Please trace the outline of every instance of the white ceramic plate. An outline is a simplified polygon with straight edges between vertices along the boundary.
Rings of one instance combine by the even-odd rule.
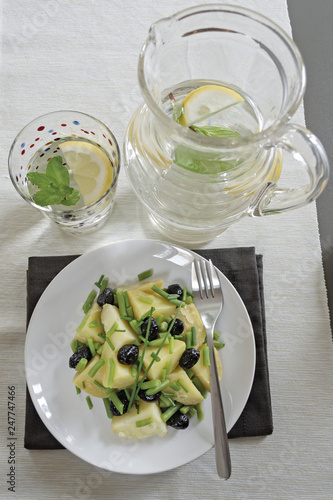
[[[168,433],[164,438],[152,437],[144,440],[122,439],[113,433],[101,399],[93,398],[93,409],[89,410],[83,392],[77,396],[72,380],[75,371],[69,368],[68,361],[72,352],[70,347],[76,328],[83,318],[82,305],[95,283],[103,273],[114,287],[137,282],[137,274],[153,267],[155,278],[163,278],[166,285],[176,282],[191,289],[191,264],[195,254],[188,250],[162,242],[150,240],[126,240],[107,245],[80,257],[67,266],[50,284],[41,297],[31,318],[27,334],[25,350],[25,361],[27,382],[32,400],[41,419],[54,437],[70,451],[91,464],[112,471],[130,474],[146,474],[162,472],[184,464],[200,456],[213,446],[212,418],[210,408],[210,396],[204,402],[205,420],[199,423],[194,416],[187,430],[181,431],[168,427]],[[219,351],[224,371],[221,384],[227,425],[229,431],[239,417],[247,401],[252,385],[255,366],[255,345],[252,326],[243,302],[234,288],[224,275],[220,274],[225,300],[224,308],[216,326],[226,346]]]

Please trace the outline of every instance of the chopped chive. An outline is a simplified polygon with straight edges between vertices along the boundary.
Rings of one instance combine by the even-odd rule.
[[[163,392],[163,394],[167,397],[172,398],[176,398],[174,397],[178,396],[173,393],[171,393]]]
[[[137,373],[138,366],[135,362],[135,364],[132,364],[131,367],[131,375],[132,377],[136,377]]]
[[[85,325],[87,321],[90,316],[91,315],[87,314],[86,315],[80,324],[76,331],[79,333],[83,328]]]
[[[124,405],[120,400],[117,395],[115,391],[114,390],[110,392],[109,398],[113,403],[118,411],[122,416],[123,413]]]
[[[199,391],[204,398],[206,399],[207,395],[207,390],[206,390],[197,376],[195,376],[192,380],[193,383]]]
[[[173,299],[178,299],[179,297],[179,295],[177,294],[168,294],[168,299],[169,301]]]
[[[96,374],[99,369],[105,364],[105,360],[103,359],[99,359],[96,364],[89,370],[88,375],[89,377],[93,378]]]
[[[151,298],[146,297],[142,296],[139,296],[138,299],[140,301],[147,304],[152,305],[153,303],[153,299]]]
[[[132,321],[134,318],[134,316],[133,307],[131,306],[129,306],[126,308],[127,316],[131,318]]]
[[[94,346],[96,350],[100,348],[101,347],[101,343],[99,342],[93,342]]]
[[[176,403],[175,406],[173,406],[169,408],[162,414],[161,419],[164,421],[162,422],[167,422],[168,419],[173,415],[183,406],[182,403]]]
[[[189,378],[192,379],[194,375],[194,371],[190,368],[191,369],[187,369],[185,370]]]
[[[188,417],[191,418],[196,414],[196,411],[194,407],[192,406],[191,405],[187,413]]]
[[[192,346],[192,333],[193,332],[189,331],[185,333],[185,337],[186,349],[190,349]]]
[[[88,296],[85,302],[82,307],[84,313],[87,314],[87,313],[90,309],[92,306],[94,300],[97,294],[96,291],[92,290]]]
[[[112,334],[116,331],[119,326],[117,322],[114,322],[112,326],[106,333],[106,338],[110,338]]]
[[[96,350],[92,339],[90,337],[87,342],[89,348],[92,355],[93,356],[95,356],[96,352]]]
[[[169,344],[169,340],[168,335],[166,339],[164,339],[164,337],[148,342],[148,346],[151,347],[156,347],[160,346],[162,342],[166,344]],[[171,342],[171,339],[170,340]]]
[[[196,328],[197,327],[193,326],[191,328],[192,337],[191,342],[192,347],[194,347],[196,344]]]
[[[115,289],[113,289],[114,305],[118,307],[118,302],[117,297],[116,293],[117,295],[117,290]]]
[[[174,342],[174,338],[172,335],[169,340],[169,354],[173,354]]]
[[[164,382],[166,379],[167,372],[165,367],[164,369],[163,367],[161,374],[161,382]]]
[[[156,318],[155,320],[158,326],[160,326],[160,325],[162,322],[164,317],[163,314],[159,314]]]
[[[100,326],[101,326],[101,324],[99,320],[97,319],[95,319],[90,322],[89,323],[89,328],[94,328]]]
[[[208,346],[204,346],[203,349],[203,365],[205,366],[209,366],[211,365],[210,356],[209,348]]]
[[[172,320],[172,318],[168,316],[168,317],[165,318],[165,321],[169,324]]]
[[[86,388],[85,381],[82,381],[82,388],[85,389]]]
[[[94,283],[98,288],[100,288],[104,277],[104,275],[101,275],[98,281]]]
[[[180,386],[176,383],[178,382],[171,382],[173,383],[169,383],[169,387],[175,391],[179,392],[180,390]]]
[[[151,417],[148,417],[148,418],[136,421],[136,426],[137,428],[145,426],[150,424],[154,422],[153,421]]]
[[[124,391],[129,402],[130,398],[130,393],[128,389],[124,389]]]
[[[126,308],[130,307],[130,304],[127,291],[122,292],[124,293],[125,304]]]
[[[107,415],[108,418],[111,419],[113,418],[113,416],[110,411],[110,402],[108,398],[103,398],[103,401]]]
[[[70,345],[73,352],[74,354],[78,349],[78,340],[74,339],[71,343]]]
[[[182,301],[185,302],[187,295],[187,288],[185,285],[183,288],[183,292]]]
[[[214,346],[216,349],[220,349],[226,346],[225,345],[225,344],[221,342],[217,341],[214,341]]]
[[[165,321],[163,321],[160,325],[160,329],[162,332],[166,332],[168,329],[168,323]]]
[[[128,322],[132,320],[133,318],[129,316],[125,315],[121,315],[121,319],[128,321]]]
[[[177,384],[187,393],[189,392],[189,388],[188,390],[187,387],[183,386],[185,385],[179,380],[181,379],[177,379]]]
[[[148,389],[146,392],[147,396],[150,396],[158,393],[159,392],[163,391],[164,389],[170,385],[170,381],[167,379],[162,383],[160,383],[160,385],[156,387]]]
[[[106,390],[106,388],[96,380],[94,380],[94,384],[98,387],[102,389]]]
[[[137,275],[139,281],[141,281],[147,278],[152,276],[153,274],[153,269],[148,269],[150,270],[147,270]]]
[[[162,393],[160,396],[160,401],[164,403],[165,407],[175,406],[175,404],[173,400],[169,397]]]
[[[170,373],[171,363],[171,359],[170,359],[166,362],[165,366],[166,372],[166,374]]]
[[[199,421],[203,421],[204,419],[204,415],[203,408],[201,403],[197,403],[199,404],[195,405],[195,408],[197,412],[197,416]]]
[[[185,301],[186,304],[190,304],[194,302],[193,301],[192,297],[187,294]]]
[[[125,316],[127,315],[126,310],[125,297],[123,292],[119,291],[118,290],[116,294],[117,298],[118,304],[120,316]]]
[[[138,415],[140,412],[140,408],[138,403],[135,403],[135,407]]]
[[[160,288],[156,285],[153,285],[151,289],[160,295],[164,298],[168,300],[169,294]]]
[[[100,337],[104,342],[105,340],[105,333],[101,333],[97,335]]]
[[[77,386],[75,386],[76,390],[76,393],[79,394],[81,393],[81,389]]]
[[[111,387],[112,387],[115,373],[115,363],[113,359],[111,358],[109,358],[109,369],[108,382],[108,386]]]
[[[100,287],[100,293],[107,287],[108,283],[108,279],[103,279],[103,280]]]
[[[141,329],[139,325],[137,320],[134,319],[129,322],[129,323],[131,327],[137,335],[141,335]]]
[[[152,352],[150,356],[153,360],[157,362],[161,361],[161,358],[157,357],[159,356],[154,352]],[[163,340],[162,341],[163,343]]]
[[[93,406],[90,396],[87,396],[86,399],[88,406],[90,410],[94,407]]]
[[[107,343],[114,352],[115,348],[115,347],[111,341],[107,336],[106,339],[105,339]]]
[[[103,344],[97,349],[96,353],[101,356],[102,355],[104,350],[105,344]]]
[[[190,406],[183,406],[180,410],[181,413],[186,414],[187,414],[190,408]]]
[[[141,389],[146,390],[146,389],[155,388],[161,385],[161,381],[157,379],[153,379],[155,380],[150,380],[146,381],[142,384]]]
[[[177,307],[184,307],[185,305],[186,304],[182,301],[178,299],[171,299],[170,302]]]
[[[214,341],[218,341],[220,337],[220,334],[218,332],[214,331],[213,334],[213,339]]]
[[[173,336],[175,340],[182,340],[183,341],[184,340],[184,336],[182,335],[175,335]]]
[[[75,368],[75,370],[79,372],[80,371],[82,371],[85,367],[87,365],[88,361],[86,358],[81,358],[81,359],[78,363]]]

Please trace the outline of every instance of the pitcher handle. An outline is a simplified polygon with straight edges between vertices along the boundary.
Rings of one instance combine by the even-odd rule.
[[[269,182],[260,188],[249,208],[248,214],[255,217],[274,214],[301,207],[311,202],[317,198],[323,190],[327,183],[329,175],[329,164],[328,159],[322,144],[318,138],[308,130],[298,125],[288,123],[285,133],[280,139],[278,145],[273,147],[280,147],[293,155],[293,157],[307,169],[310,179],[308,184],[295,188],[284,188],[280,187],[274,182]]]

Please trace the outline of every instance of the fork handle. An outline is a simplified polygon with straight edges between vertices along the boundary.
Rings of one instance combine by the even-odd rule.
[[[219,477],[226,480],[231,476],[231,463],[229,445],[228,440],[221,392],[214,349],[213,336],[213,327],[210,332],[206,328],[207,338],[207,342],[210,354],[210,364],[209,368],[212,410],[215,445],[216,465]]]

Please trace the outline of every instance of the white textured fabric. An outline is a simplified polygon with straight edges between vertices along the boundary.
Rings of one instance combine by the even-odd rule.
[[[0,167],[1,269],[1,378],[0,459],[1,469],[0,498],[37,499],[86,499],[90,498],[183,499],[329,499],[332,491],[333,426],[332,419],[333,353],[322,265],[315,204],[287,214],[259,219],[243,219],[206,247],[254,246],[264,257],[264,271],[270,376],[275,433],[270,437],[232,440],[230,444],[233,467],[232,478],[225,484],[216,476],[213,449],[194,462],[173,471],[146,477],[126,476],[104,472],[92,467],[66,451],[28,451],[23,448],[25,390],[23,353],[24,348],[26,281],[27,258],[31,255],[53,255],[82,253],[119,239],[136,238],[162,238],[150,224],[141,206],[132,193],[122,169],[116,203],[112,217],[101,231],[88,237],[72,237],[53,227],[21,199],[12,186],[7,171],[7,157],[12,140],[20,129],[33,118],[48,111],[63,109],[81,110],[99,118],[109,126],[121,145],[126,125],[141,98],[137,81],[137,57],[152,22],[194,4],[193,0],[146,1],[128,0],[44,0],[3,0],[1,4],[1,78],[0,82],[1,122]],[[16,493],[8,492],[7,475],[8,471],[7,386],[16,386]],[[229,1],[258,11],[271,18],[290,33],[286,0],[249,0],[245,1]],[[302,123],[303,117],[301,109],[295,119]]]

